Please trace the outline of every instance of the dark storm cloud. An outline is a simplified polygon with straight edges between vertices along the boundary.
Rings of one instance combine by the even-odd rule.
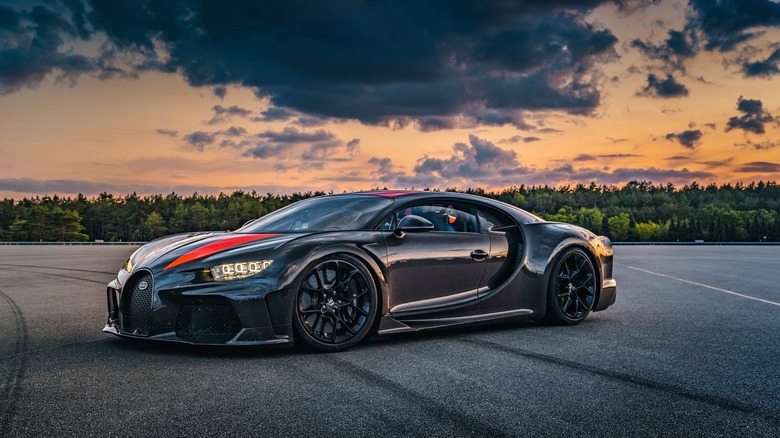
[[[0,5],[0,94],[8,94],[26,87],[31,88],[37,86],[48,74],[56,74],[56,80],[72,84],[81,74],[98,71],[99,67],[94,59],[67,51],[61,51],[61,47],[66,39],[76,39],[80,37],[80,28],[70,22],[66,16],[44,6],[36,6],[28,10],[18,12],[12,8]]]
[[[191,146],[197,150],[203,151],[206,146],[213,144],[216,140],[216,134],[202,131],[196,131],[183,136],[183,140]]]
[[[137,71],[153,69],[180,72],[192,86],[209,86],[218,98],[229,85],[253,87],[260,97],[268,98],[273,106],[320,118],[356,119],[368,124],[411,123],[423,130],[447,129],[459,125],[465,116],[467,124],[511,124],[520,120],[517,113],[527,110],[548,110],[590,115],[601,103],[599,64],[616,59],[616,36],[584,19],[599,4],[615,3],[626,13],[653,1],[568,0],[542,1],[429,0],[413,2],[392,1],[380,2],[359,1],[333,2],[303,0],[279,2],[234,1],[229,4],[211,1],[92,0],[85,3],[70,0],[72,34],[99,35],[107,40],[102,50],[135,57]]]
[[[665,135],[665,139],[672,141],[677,141],[681,145],[689,149],[694,149],[700,142],[703,136],[702,130],[695,129],[697,130],[686,130],[679,133],[669,133]]]
[[[756,134],[765,134],[765,124],[774,122],[775,118],[767,111],[763,109],[763,105],[761,101],[756,99],[744,99],[740,97],[737,103],[737,109],[743,115],[730,117],[724,130],[727,132],[734,129],[738,129]]]
[[[750,77],[770,77],[777,74],[780,74],[780,70],[778,67],[778,62],[780,62],[780,49],[777,49],[765,60],[750,62],[743,62],[742,66],[745,76]]]
[[[735,170],[736,172],[747,173],[780,173],[780,164],[776,163],[760,161],[756,161],[752,162],[749,162],[739,166]]]
[[[780,3],[770,0],[690,0],[690,5],[693,13],[689,16],[689,26],[700,30],[706,39],[705,48],[709,50],[730,51],[741,43],[752,39],[761,34],[756,28],[765,27],[780,27]]]
[[[666,79],[661,79],[654,74],[649,74],[647,80],[647,85],[636,94],[650,97],[667,98],[683,97],[688,95],[689,91],[685,85],[679,82],[670,74],[666,75]]]
[[[178,136],[178,132],[177,130],[163,129],[156,129],[155,131],[159,134],[167,136],[173,138],[177,138]]]
[[[637,49],[650,59],[662,62],[669,71],[677,70],[684,71],[686,62],[702,50],[728,53],[743,50],[745,45],[766,34],[764,27],[780,27],[780,3],[772,0],[690,0],[685,24],[682,28],[668,31],[666,38],[661,43],[638,39],[631,41],[631,46]],[[746,77],[767,76],[777,74],[777,59],[771,56],[763,60],[740,60],[741,67]]]

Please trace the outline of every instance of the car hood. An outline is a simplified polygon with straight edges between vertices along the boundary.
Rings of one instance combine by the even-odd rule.
[[[154,271],[178,268],[186,268],[204,259],[229,252],[249,250],[259,250],[275,248],[291,240],[304,236],[306,234],[244,234],[229,232],[206,232],[181,234],[164,237],[148,243],[143,246],[130,256],[125,268],[129,273],[139,268],[148,268]]]

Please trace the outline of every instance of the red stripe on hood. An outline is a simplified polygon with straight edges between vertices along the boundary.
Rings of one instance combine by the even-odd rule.
[[[250,235],[240,235],[213,242],[191,251],[179,257],[164,268],[166,270],[182,264],[190,262],[239,245],[277,236],[279,234],[254,234]]]

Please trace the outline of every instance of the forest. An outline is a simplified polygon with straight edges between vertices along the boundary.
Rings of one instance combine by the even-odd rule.
[[[465,190],[447,189],[496,199],[515,205],[549,220],[574,223],[618,242],[780,242],[780,188],[776,182],[759,182],[701,186],[695,182],[681,187],[642,181],[632,181],[620,187],[594,184],[554,187],[521,185],[495,191],[469,188]],[[105,193],[95,197],[68,197],[50,196],[0,200],[0,242],[72,242],[101,241],[110,242],[147,241],[169,234],[192,231],[236,229],[246,222],[302,199],[327,194],[323,192],[295,193],[291,195],[262,194],[237,191],[231,194],[182,196],[178,194],[139,196],[135,194],[121,196]]]

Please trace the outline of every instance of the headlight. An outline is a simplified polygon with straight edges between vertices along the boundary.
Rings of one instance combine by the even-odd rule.
[[[260,273],[272,264],[272,260],[259,260],[261,261],[256,261],[232,263],[220,265],[209,268],[212,275],[216,281],[241,279]]]

